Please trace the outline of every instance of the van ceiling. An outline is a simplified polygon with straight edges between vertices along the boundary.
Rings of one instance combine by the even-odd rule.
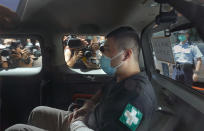
[[[105,33],[114,28],[120,25],[131,25],[135,27],[139,32],[148,24],[153,21],[155,17],[159,11],[159,5],[153,6],[151,5],[156,4],[151,0],[25,0],[20,4],[24,3],[24,6],[21,5],[20,7],[23,8],[20,15],[21,23],[21,28],[28,29],[44,28],[56,30],[65,32],[86,33]]]

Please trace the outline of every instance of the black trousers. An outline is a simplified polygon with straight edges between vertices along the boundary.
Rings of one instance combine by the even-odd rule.
[[[177,65],[173,66],[173,70],[172,79],[180,81],[188,85],[192,86],[193,82],[193,77],[192,79],[193,75],[193,71],[194,67],[193,64],[183,64],[177,63],[175,64]]]

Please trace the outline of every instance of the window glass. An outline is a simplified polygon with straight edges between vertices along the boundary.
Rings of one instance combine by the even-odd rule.
[[[103,45],[105,41],[105,37],[103,36],[94,36],[76,35],[65,35],[63,38],[64,53],[65,61],[68,67],[72,70],[79,73],[84,74],[105,74],[105,73],[100,67],[99,60],[102,55],[100,49]]]
[[[16,11],[20,2],[20,0],[11,0],[13,1],[5,0],[1,0],[0,3],[0,5],[2,5],[12,10],[12,11]]]
[[[196,30],[193,28],[189,28],[191,29],[179,30],[171,33],[170,37],[165,37],[165,31],[159,31],[152,34],[152,51],[153,51],[155,67],[160,74],[170,78],[194,88],[196,86],[198,86],[203,87],[204,79],[204,56],[203,58],[204,50],[204,42],[200,39],[198,34]]]
[[[32,74],[39,73],[41,69],[42,65],[42,58],[40,44],[38,39],[32,38],[1,38],[0,41],[0,75],[8,75],[28,74]]]

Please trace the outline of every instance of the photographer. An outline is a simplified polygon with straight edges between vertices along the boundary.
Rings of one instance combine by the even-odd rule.
[[[37,41],[36,39],[35,44],[32,51],[32,55],[31,56],[34,61],[33,62],[33,67],[40,67],[42,64],[42,56],[40,46],[40,44],[38,40]]]
[[[2,50],[0,56],[0,58],[1,68],[6,69],[8,69],[9,64],[8,63],[9,52],[6,50]]]
[[[80,40],[83,45],[82,45],[78,47],[73,47],[75,48],[67,46],[66,46],[64,50],[65,60],[67,64],[70,68],[77,68],[82,69],[87,67],[85,65],[81,58],[83,57],[83,53],[82,48],[83,48],[88,45],[88,42],[83,39],[78,38],[76,38]]]
[[[9,61],[11,52],[10,49],[11,43],[17,41],[14,39],[1,39],[1,43],[0,46],[1,44],[0,53],[0,64],[2,69],[8,69],[9,67]]]
[[[35,57],[32,57],[30,53],[25,49],[24,48],[21,52],[21,58],[19,62],[19,67],[32,67],[33,63],[33,58]]]
[[[75,37],[73,36],[67,40],[67,44],[64,45],[64,50],[65,60],[68,66],[72,68],[81,69],[98,69],[100,68],[99,63],[99,61],[101,54],[100,50],[99,52],[100,43],[97,38],[98,37],[93,37],[90,39],[82,39],[82,37]]]
[[[9,62],[9,67],[13,68],[20,67],[32,67],[32,63],[33,61],[31,57],[30,56],[29,52],[25,49],[24,50],[20,42],[12,42],[10,48],[11,52]]]
[[[101,54],[101,52],[99,50],[100,47],[98,42],[97,39],[93,39],[91,42],[91,45],[89,47],[92,53],[90,57],[86,58],[83,59],[84,64],[85,64],[88,69],[97,69],[101,68],[99,66],[99,61]]]

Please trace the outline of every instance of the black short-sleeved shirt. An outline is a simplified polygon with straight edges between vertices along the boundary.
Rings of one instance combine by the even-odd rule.
[[[90,114],[89,114],[87,123],[88,127],[93,129],[96,131],[131,131],[131,129],[129,128],[120,121],[119,120],[120,116],[122,115],[125,108],[128,104],[131,104],[143,114],[142,120],[136,130],[140,130],[144,131],[148,130],[148,124],[151,120],[154,111],[155,111],[157,105],[155,94],[150,82],[148,78],[144,72],[141,72],[126,79],[118,83],[114,80],[112,80],[102,88],[102,96],[99,102]]]

